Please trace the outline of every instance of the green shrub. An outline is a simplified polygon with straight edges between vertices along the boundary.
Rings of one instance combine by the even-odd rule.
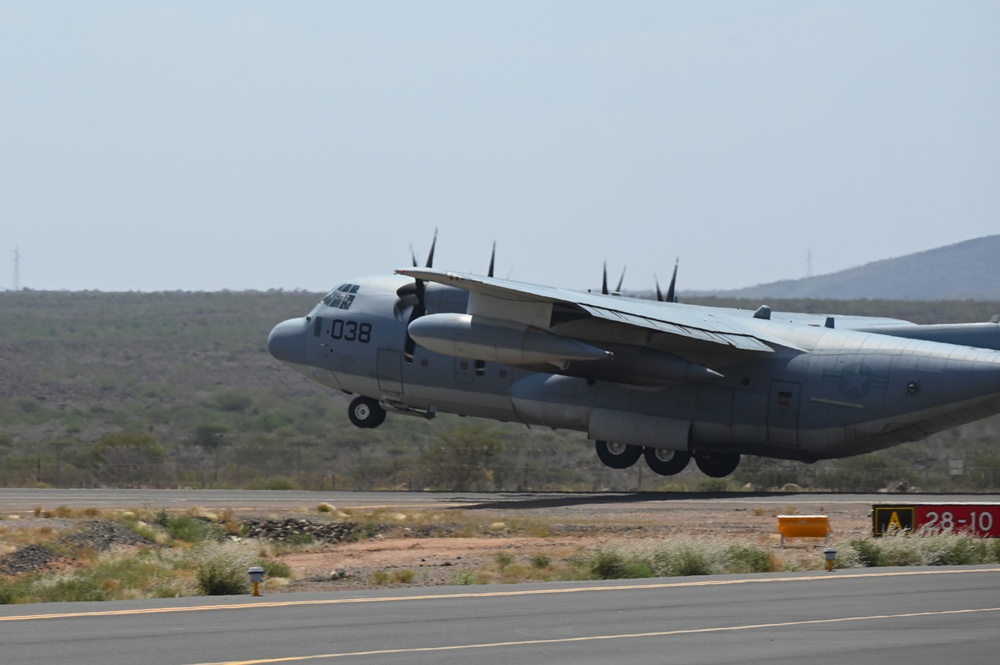
[[[187,515],[178,515],[174,516],[168,516],[166,530],[171,539],[177,541],[182,541],[192,544],[196,544],[206,541],[221,541],[224,536],[223,528],[217,524]]]
[[[515,560],[512,554],[505,552],[499,552],[494,555],[494,559],[498,567],[502,571]]]
[[[551,564],[551,558],[544,555],[539,554],[535,555],[531,559],[531,564],[533,568],[539,569],[543,569],[548,568]]]
[[[265,577],[287,578],[291,578],[293,574],[290,566],[283,562],[272,560],[262,560],[256,564],[264,569]]]
[[[454,585],[471,585],[476,584],[477,580],[475,572],[470,571],[461,571],[454,576],[450,582]]]
[[[416,576],[415,572],[410,569],[395,570],[392,577],[395,582],[406,584],[410,584],[415,580]]]
[[[881,551],[877,544],[871,539],[858,539],[850,542],[850,546],[855,550],[859,564],[866,567],[877,567],[882,565]]]
[[[620,552],[608,549],[598,548],[590,558],[589,567],[592,574],[599,579],[633,579],[653,576],[653,570],[649,562],[639,559],[625,556]]]
[[[683,543],[674,547],[665,547],[656,553],[653,558],[653,568],[658,576],[683,576],[706,575],[713,573],[712,559],[705,547],[699,547],[693,544]]]
[[[236,595],[248,593],[251,587],[248,570],[255,560],[253,550],[246,545],[235,543],[204,543],[194,552],[195,575],[198,591],[205,595]]]
[[[726,573],[745,573],[770,572],[773,568],[771,556],[759,547],[744,543],[736,543],[726,547],[723,553],[723,566]]]

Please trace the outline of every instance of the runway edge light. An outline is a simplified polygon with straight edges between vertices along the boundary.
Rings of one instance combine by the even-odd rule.
[[[827,570],[832,572],[834,570],[836,562],[837,550],[831,547],[827,547],[829,548],[824,549],[824,553],[826,562]]]
[[[249,568],[248,572],[252,583],[253,583],[253,589],[252,596],[261,596],[259,589],[259,585],[264,582],[264,569],[259,566],[254,566]]]

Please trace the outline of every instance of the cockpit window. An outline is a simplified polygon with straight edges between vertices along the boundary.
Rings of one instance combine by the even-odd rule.
[[[359,289],[359,285],[347,284],[343,284],[332,291],[321,301],[326,305],[331,308],[346,310],[349,309],[354,300]]]

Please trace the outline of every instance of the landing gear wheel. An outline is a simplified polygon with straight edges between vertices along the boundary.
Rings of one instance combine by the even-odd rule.
[[[367,397],[359,396],[353,400],[349,406],[348,413],[351,423],[360,428],[373,428],[378,426],[383,423],[386,417],[386,411],[381,406],[378,401]]]
[[[689,463],[691,456],[689,452],[662,448],[646,447],[644,453],[645,459],[648,467],[657,474],[665,476],[670,476],[681,472]]]
[[[705,475],[715,478],[721,478],[729,475],[738,467],[741,455],[737,453],[707,452],[695,453],[695,460],[698,467]]]
[[[633,465],[639,459],[642,454],[642,447],[614,442],[601,441],[596,441],[596,450],[598,457],[602,463],[609,467],[617,469],[624,469]]]

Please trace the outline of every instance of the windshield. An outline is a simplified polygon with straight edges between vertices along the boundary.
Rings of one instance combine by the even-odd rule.
[[[332,291],[323,298],[322,302],[330,308],[348,310],[353,302],[359,290],[359,286],[352,284],[343,284]]]

